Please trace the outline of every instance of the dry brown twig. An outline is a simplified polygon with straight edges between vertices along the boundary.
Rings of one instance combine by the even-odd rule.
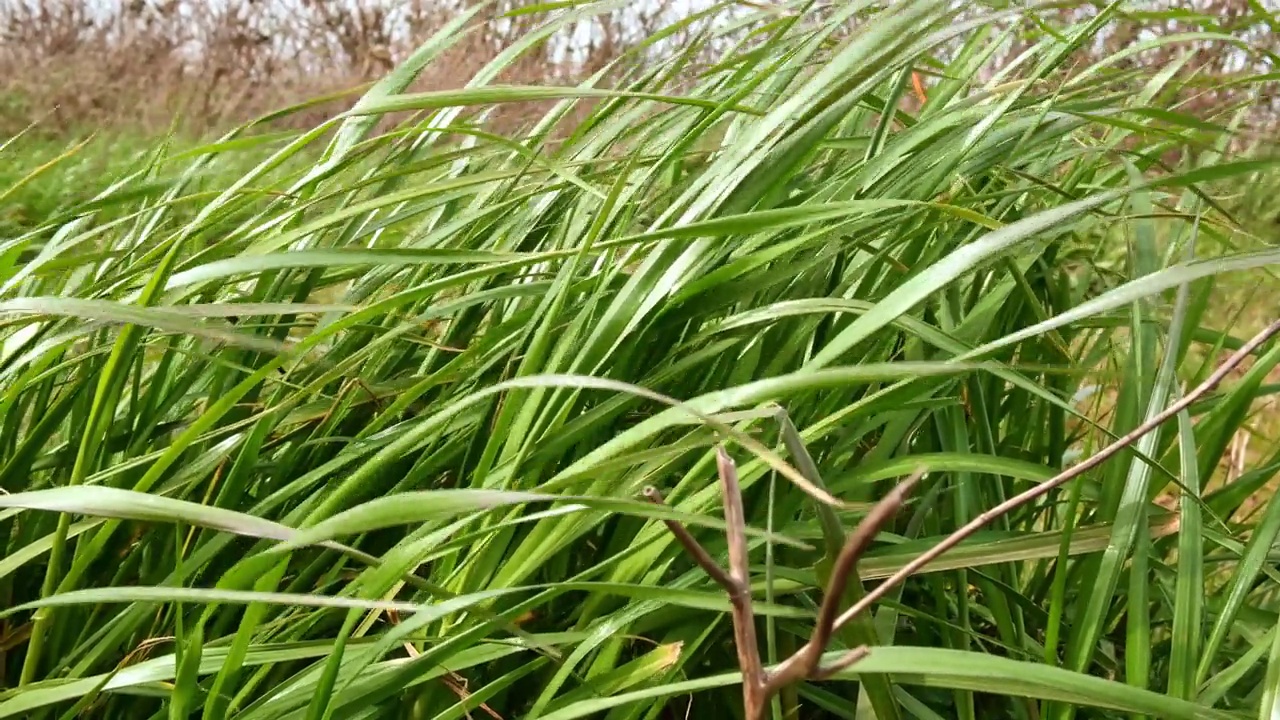
[[[763,668],[759,653],[750,590],[745,522],[741,491],[734,463],[723,448],[717,448],[718,473],[721,485],[729,550],[729,571],[724,571],[679,521],[663,521],[693,560],[729,593],[736,648],[743,677],[743,695],[746,720],[763,720],[771,698],[785,687],[807,679],[824,680],[849,667],[869,654],[867,646],[856,647],[825,667],[820,661],[832,635],[871,607],[889,591],[1000,516],[1037,499],[1105,462],[1213,390],[1228,374],[1261,346],[1280,333],[1279,319],[1253,337],[1221,364],[1205,381],[1154,416],[1086,460],[980,514],[894,573],[838,617],[839,601],[854,567],[883,526],[899,511],[912,487],[925,473],[920,470],[877,503],[848,538],[835,563],[811,637],[806,644],[772,670]],[[662,505],[663,497],[651,486],[643,491],[648,500]]]
[[[1160,412],[1089,458],[1063,472],[984,512],[905,565],[862,598],[837,620],[836,629],[850,622],[893,588],[1000,516],[1033,501],[1101,464],[1161,425],[1213,390],[1228,374],[1256,350],[1280,332],[1280,320],[1276,320],[1244,344],[1216,369],[1206,380]]]
[[[868,650],[865,646],[852,649],[830,665],[821,666],[822,654],[835,630],[840,598],[854,567],[880,530],[899,510],[911,488],[924,475],[922,470],[903,482],[875,505],[846,541],[834,565],[810,641],[789,658],[771,670],[765,669],[760,659],[750,587],[748,548],[744,508],[736,467],[723,447],[717,449],[717,463],[722,492],[729,552],[729,569],[724,571],[679,521],[668,520],[664,523],[690,556],[711,578],[725,589],[729,596],[735,643],[743,676],[743,695],[746,720],[762,720],[772,697],[787,686],[806,679],[821,680],[845,669],[867,655]],[[645,498],[662,505],[663,498],[657,489],[650,487],[644,490]]]

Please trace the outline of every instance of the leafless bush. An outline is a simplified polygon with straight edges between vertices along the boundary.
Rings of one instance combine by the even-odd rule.
[[[191,131],[205,132],[304,100],[357,87],[382,75],[461,12],[474,0],[222,0],[214,4],[175,0],[0,0],[0,133],[11,133],[37,119],[55,131],[125,125],[145,131],[162,130],[177,119]],[[1280,51],[1273,0],[1139,0],[1110,18],[1105,29],[1073,52],[1065,67],[1088,65],[1145,42],[1148,48],[1116,59],[1113,69],[1160,68],[1182,61],[1175,97],[1158,98],[1163,105],[1203,117],[1220,116],[1224,108],[1249,107],[1249,123],[1267,133],[1280,113],[1280,94],[1232,85],[1231,79],[1246,72],[1274,71]],[[653,32],[699,4],[686,2],[676,9],[673,0],[646,0],[600,15],[584,16],[507,65],[498,82],[568,84],[590,76],[646,42]],[[459,87],[501,53],[547,20],[547,13],[518,13],[525,0],[507,0],[486,9],[469,32],[420,76],[415,91]],[[1043,21],[1062,28],[1095,17],[1101,6],[1083,3],[1039,8],[1034,22],[1029,11],[1009,14],[1006,22],[1017,29],[978,77],[998,78],[1024,50],[1046,37]],[[489,118],[499,124],[519,123],[541,113],[542,107],[506,107]],[[917,110],[928,80],[918,75],[904,104],[907,111]],[[292,117],[291,122],[307,126],[338,108],[331,104]],[[777,6],[745,1],[723,12],[792,12]],[[686,66],[691,73],[715,60],[710,56]],[[725,17],[689,27],[690,34]],[[1157,39],[1180,37],[1176,42],[1160,43]],[[1014,67],[1014,76],[1030,68]]]
[[[191,131],[207,131],[306,99],[352,89],[381,76],[465,9],[461,0],[229,0],[219,3],[192,3],[175,0],[0,0],[0,132],[12,132],[36,120],[61,133],[73,127],[98,128],[121,125],[148,130],[164,129],[177,118]],[[508,83],[570,83],[602,69],[647,35],[669,10],[661,4],[583,19],[507,64],[498,81]],[[508,47],[547,19],[545,15],[510,13],[518,5],[512,1],[478,18],[467,34],[422,74],[414,90],[448,89],[462,85]],[[336,108],[320,107],[291,119],[307,125]],[[517,109],[504,109],[507,119],[515,122]]]

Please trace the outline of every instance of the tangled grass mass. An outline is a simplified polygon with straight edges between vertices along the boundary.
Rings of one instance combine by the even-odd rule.
[[[578,83],[506,83],[503,73],[561,31],[617,8],[593,2],[461,11],[329,118],[301,124],[333,96],[277,111],[200,144],[160,139],[116,174],[82,176],[65,201],[38,215],[0,217],[0,718],[147,718],[505,720],[1145,718],[1280,718],[1279,442],[1268,436],[1280,366],[1276,297],[1263,292],[1224,314],[1242,278],[1275,278],[1275,53],[1232,29],[1276,20],[1262,5],[1233,27],[1189,7],[1164,14],[1125,5],[896,2],[888,4],[734,3],[691,12],[640,40]],[[414,79],[505,12],[529,27],[459,88],[418,91]],[[6,176],[0,194],[10,204],[82,153],[79,144]],[[1135,38],[1119,51],[1094,52],[1120,23],[1202,21],[1202,31]],[[1204,72],[1203,44],[1227,45],[1243,59],[1230,75]],[[34,136],[17,132],[0,149],[5,164]]]

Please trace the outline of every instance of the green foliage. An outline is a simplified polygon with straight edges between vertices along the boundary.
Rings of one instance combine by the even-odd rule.
[[[1239,115],[1197,119],[1157,104],[1179,76],[1070,65],[1070,55],[1116,16],[1116,6],[1072,26],[1047,17],[910,0],[870,15],[863,7],[754,9],[739,26],[668,47],[661,32],[615,68],[615,89],[496,86],[501,70],[558,28],[608,8],[568,5],[459,91],[404,94],[415,73],[467,34],[462,16],[341,116],[306,133],[269,134],[266,119],[201,147],[158,146],[49,201],[19,200],[77,158],[60,149],[4,179],[4,202],[40,205],[0,234],[0,526],[3,530],[0,717],[221,718],[600,718],[731,717],[739,701],[726,598],[688,558],[658,520],[677,517],[722,557],[713,445],[725,438],[740,463],[769,661],[807,639],[824,570],[824,532],[846,532],[896,478],[922,464],[929,472],[909,505],[859,568],[862,581],[884,577],[958,526],[1158,412],[1242,338],[1207,321],[1217,278],[1280,262],[1275,246],[1240,229],[1212,190],[1275,170],[1271,161],[1227,154]],[[831,682],[805,684],[782,696],[778,717],[1272,718],[1280,675],[1274,554],[1280,507],[1265,491],[1280,465],[1276,454],[1224,485],[1218,467],[1280,362],[1280,348],[1266,345],[1243,376],[1098,470],[993,524],[904,586],[832,649],[864,637],[877,642],[868,659]],[[1008,76],[980,79],[1010,17],[1037,20],[1044,29]],[[522,136],[484,133],[486,108],[537,100],[551,109]],[[940,76],[920,113],[895,112],[917,64]],[[637,499],[648,484],[663,488],[670,510]],[[380,135],[377,121],[390,111],[413,116]],[[720,61],[695,72],[694,59],[714,48]],[[822,485],[843,502],[821,512]]]

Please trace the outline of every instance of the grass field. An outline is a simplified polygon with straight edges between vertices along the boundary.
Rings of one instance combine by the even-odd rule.
[[[607,6],[566,5],[458,90],[410,91],[416,75],[469,36],[463,15],[329,121],[296,129],[274,116],[210,139],[112,131],[87,141],[30,131],[0,149],[0,608],[0,718],[609,718],[743,717],[748,626],[764,667],[775,667],[822,632],[826,596],[842,611],[873,592],[876,603],[834,630],[824,663],[869,646],[859,663],[789,682],[758,708],[769,718],[1274,718],[1280,711],[1280,576],[1276,576],[1279,343],[1249,339],[1275,321],[1279,167],[1248,102],[1194,113],[1177,100],[1196,91],[1196,73],[1128,66],[1120,54],[1082,64],[1074,54],[1124,15],[1120,5],[1077,17],[907,0],[882,13],[855,6],[754,8],[735,34],[711,30],[670,48],[662,63],[638,60],[684,27],[660,31],[618,58],[608,84],[504,85],[493,81],[543,36]],[[1060,474],[1186,398],[1186,408],[1067,483]],[[990,72],[1012,19],[1040,29],[1002,75]],[[892,517],[860,526],[902,478],[925,473]],[[486,125],[496,108],[547,109],[519,132]],[[911,562],[969,524],[983,526],[921,571]],[[842,544],[874,529],[845,584]],[[1265,73],[1232,77],[1231,86],[1266,92],[1275,80]],[[1247,350],[1219,386],[1196,389],[1241,347]],[[722,498],[739,484],[742,519]]]

